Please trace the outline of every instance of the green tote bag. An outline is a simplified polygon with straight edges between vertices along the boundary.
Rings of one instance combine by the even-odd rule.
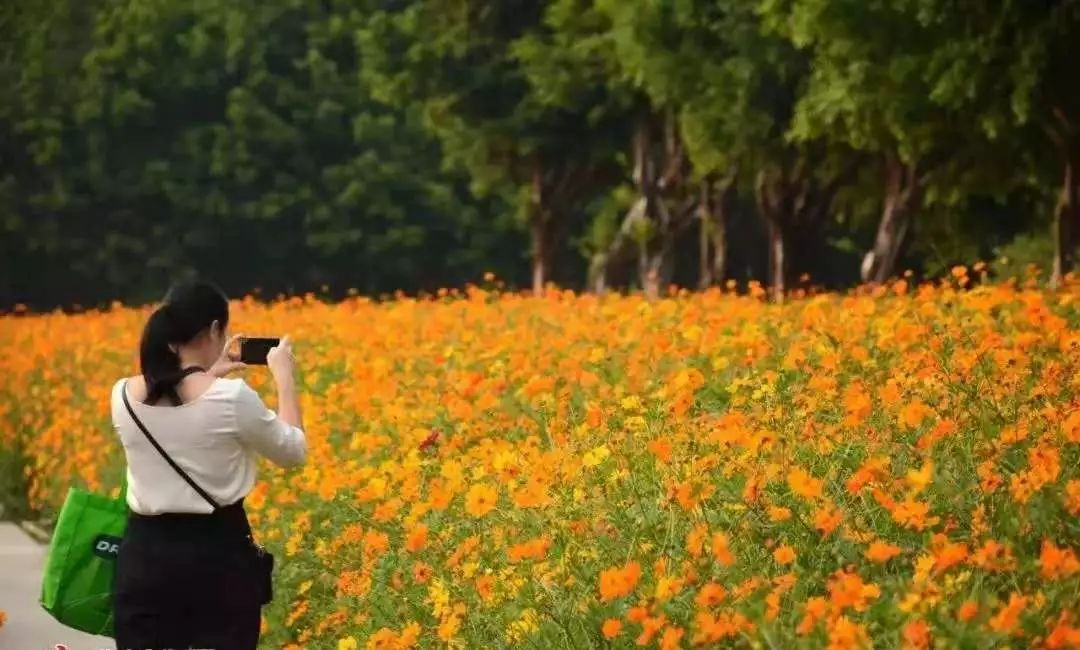
[[[62,624],[88,633],[112,637],[113,617],[112,596],[119,545],[127,524],[126,483],[117,499],[73,488],[68,493],[56,524],[46,562],[40,598],[41,605]]]

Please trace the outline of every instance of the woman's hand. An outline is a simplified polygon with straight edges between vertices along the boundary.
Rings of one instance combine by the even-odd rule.
[[[208,373],[216,377],[222,378],[232,372],[244,369],[247,365],[239,360],[239,354],[232,351],[233,346],[238,340],[242,338],[242,334],[231,337],[223,349],[221,355],[208,371]]]
[[[267,364],[277,386],[279,410],[279,415],[283,421],[292,426],[302,429],[303,425],[299,401],[295,381],[295,360],[289,336],[283,336],[278,345],[270,349],[267,355]]]
[[[280,340],[279,344],[268,351],[267,358],[267,365],[277,384],[285,382],[290,382],[294,379],[295,365],[295,360],[290,340],[287,335]]]

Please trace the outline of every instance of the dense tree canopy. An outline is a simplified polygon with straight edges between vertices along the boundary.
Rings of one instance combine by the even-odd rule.
[[[154,299],[170,278],[202,272],[234,292],[360,291],[374,295],[461,285],[489,271],[539,292],[548,281],[581,289],[638,288],[657,295],[670,283],[701,286],[758,278],[779,298],[803,277],[832,286],[884,281],[908,268],[929,274],[992,255],[1042,264],[1051,283],[1072,269],[1080,221],[1080,1],[948,3],[942,0],[400,0],[199,0],[189,1],[11,0],[0,11],[0,222],[0,307],[26,302],[36,307]]]

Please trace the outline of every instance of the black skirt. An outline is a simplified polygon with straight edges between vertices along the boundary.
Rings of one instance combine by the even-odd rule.
[[[173,513],[151,516],[130,513],[128,527],[119,549],[114,592],[114,627],[117,650],[179,650],[202,649],[225,650],[255,650],[259,637],[262,596],[260,568],[250,540],[250,528],[241,501],[207,515]]]

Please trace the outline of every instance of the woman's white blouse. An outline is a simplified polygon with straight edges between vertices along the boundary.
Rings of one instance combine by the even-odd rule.
[[[179,406],[151,406],[129,397],[132,409],[161,446],[190,477],[221,506],[231,504],[248,495],[256,481],[256,454],[261,455],[284,467],[302,464],[306,454],[306,439],[303,431],[286,423],[264,404],[258,394],[241,379],[216,379],[202,395]],[[114,386],[111,401],[112,421],[124,447],[127,461],[127,505],[136,513],[150,515],[165,513],[209,513],[213,509],[164,459],[132,420],[124,405],[121,392],[125,383],[123,379]]]

